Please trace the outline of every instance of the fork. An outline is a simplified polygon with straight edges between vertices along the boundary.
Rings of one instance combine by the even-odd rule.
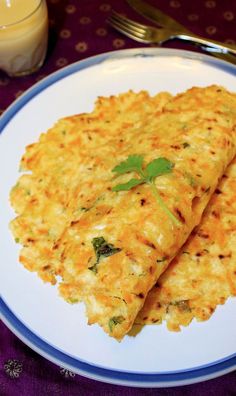
[[[160,45],[170,40],[174,39],[178,39],[194,43],[199,45],[209,52],[215,52],[219,53],[236,55],[236,51],[235,46],[231,45],[225,45],[219,42],[202,38],[194,35],[175,32],[171,30],[164,28],[158,28],[142,24],[134,21],[118,13],[113,10],[110,16],[107,20],[108,24],[114,28],[128,37],[142,43],[154,43]]]

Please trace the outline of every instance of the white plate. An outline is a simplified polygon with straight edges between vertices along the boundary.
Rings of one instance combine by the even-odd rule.
[[[236,344],[235,339],[236,317],[236,300],[230,299],[224,306],[220,306],[209,321],[202,323],[194,322],[180,333],[174,333],[167,331],[165,324],[158,326],[147,326],[135,337],[128,336],[120,343],[107,336],[99,326],[87,326],[83,305],[69,305],[58,296],[57,288],[42,282],[36,275],[27,271],[18,262],[19,247],[14,242],[8,228],[8,222],[15,216],[8,202],[9,191],[18,178],[18,164],[26,145],[36,140],[42,131],[47,130],[58,118],[78,113],[91,111],[95,100],[98,96],[116,94],[132,89],[136,91],[146,89],[152,94],[165,90],[176,93],[193,86],[204,86],[216,83],[236,92],[236,67],[204,55],[184,51],[161,49],[134,49],[114,52],[97,56],[72,65],[48,77],[29,90],[15,102],[1,118],[0,125],[0,174],[1,204],[0,213],[1,293],[0,308],[3,320],[14,333],[33,349],[50,360],[79,374],[101,381],[124,385],[145,387],[172,386],[193,383],[221,375],[236,368]]]

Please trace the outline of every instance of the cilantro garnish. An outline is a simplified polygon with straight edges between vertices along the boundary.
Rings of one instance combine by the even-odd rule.
[[[140,172],[142,172],[143,162],[143,156],[139,155],[132,155],[128,157],[127,160],[122,162],[115,167],[114,167],[112,171],[117,173],[120,174],[126,174],[124,173],[135,171],[139,173]]]
[[[107,242],[106,241],[103,237],[96,237],[92,239],[92,243],[96,256],[96,262],[90,267],[88,268],[91,270],[95,273],[97,273],[97,266],[99,263],[101,258],[108,257],[112,255],[121,251],[121,248],[116,248],[114,245]]]
[[[176,225],[180,225],[181,224],[177,218],[173,215],[164,202],[159,194],[155,184],[155,178],[162,175],[166,174],[171,173],[174,166],[174,164],[166,158],[160,157],[148,163],[145,169],[143,169],[143,156],[139,155],[130,155],[126,160],[122,162],[111,170],[119,175],[125,174],[131,172],[136,172],[139,176],[139,178],[134,178],[130,179],[127,183],[115,185],[111,190],[116,192],[123,191],[127,191],[141,184],[145,183],[149,184],[154,195],[157,201],[162,208]]]

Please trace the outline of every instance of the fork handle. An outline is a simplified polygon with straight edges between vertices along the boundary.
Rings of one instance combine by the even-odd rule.
[[[183,40],[199,44],[202,46],[207,47],[211,47],[215,52],[224,53],[224,54],[229,53],[235,55],[236,55],[236,46],[230,45],[226,45],[216,41],[201,38],[201,37],[189,34],[184,34],[178,33],[172,38],[177,38]]]

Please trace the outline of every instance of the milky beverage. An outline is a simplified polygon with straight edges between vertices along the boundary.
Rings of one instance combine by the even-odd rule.
[[[21,75],[28,74],[38,69],[42,64],[45,58],[47,48],[48,30],[48,19],[46,1],[44,0],[0,0],[0,68],[10,75]]]

